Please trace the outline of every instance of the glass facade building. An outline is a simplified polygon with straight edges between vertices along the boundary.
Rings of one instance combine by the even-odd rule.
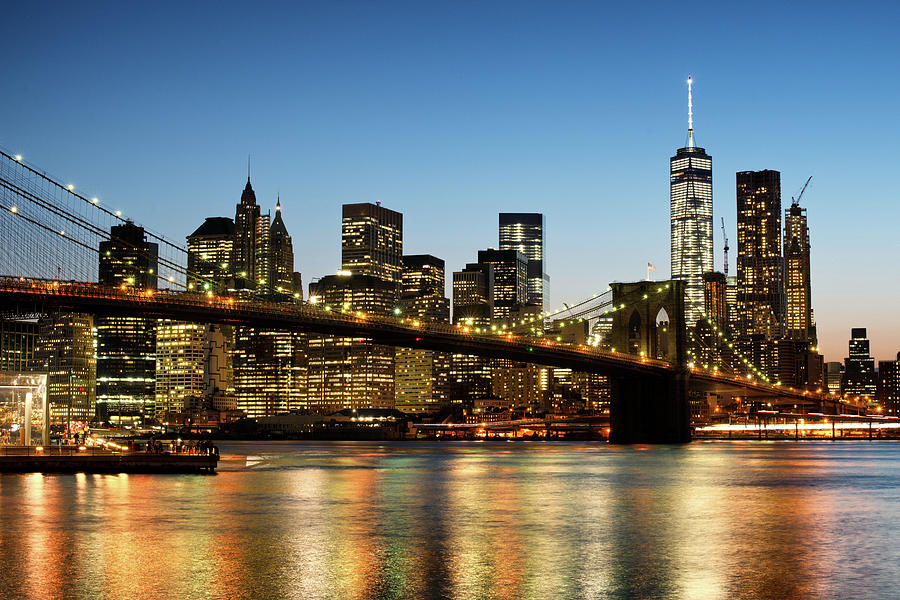
[[[785,219],[783,253],[785,266],[786,317],[785,323],[786,335],[791,338],[811,342],[814,347],[817,343],[811,300],[810,241],[806,210],[795,204],[785,211]]]
[[[703,148],[694,146],[691,141],[687,147],[678,149],[676,155],[670,158],[670,231],[671,253],[671,278],[686,281],[685,321],[688,328],[693,327],[703,312],[704,290],[703,273],[713,270],[713,230],[712,159]]]
[[[402,275],[402,258],[403,254],[402,233],[403,221],[401,213],[383,207],[379,204],[360,203],[342,205],[342,270],[348,271],[355,275],[369,275],[393,282],[399,282]]]
[[[736,176],[738,253],[737,260],[738,293],[737,306],[738,310],[737,321],[739,334],[746,337],[761,336],[767,339],[779,339],[783,333],[785,302],[782,248],[781,209],[781,191],[780,172],[772,170],[738,172]]]
[[[546,228],[546,222],[543,213],[499,213],[499,246],[501,250],[517,250],[527,258],[527,286],[525,302],[529,304],[538,305],[542,311],[547,300],[550,278],[546,271],[546,246],[545,242]]]

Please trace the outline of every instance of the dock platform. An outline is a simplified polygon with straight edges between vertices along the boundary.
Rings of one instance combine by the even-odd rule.
[[[96,447],[42,446],[2,446],[0,450],[0,473],[26,472],[61,473],[156,473],[160,474],[175,473],[211,474],[215,472],[219,458],[217,454],[155,453],[122,451],[116,452]]]

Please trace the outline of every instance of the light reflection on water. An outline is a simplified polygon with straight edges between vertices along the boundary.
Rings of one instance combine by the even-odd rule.
[[[701,598],[895,598],[900,546],[900,444],[885,442],[707,442],[668,447],[618,447],[587,443],[459,443],[223,444],[219,475],[211,476],[2,475],[0,483],[0,598]]]

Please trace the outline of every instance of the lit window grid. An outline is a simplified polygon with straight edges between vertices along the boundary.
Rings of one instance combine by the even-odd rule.
[[[670,162],[670,190],[671,262],[672,278],[686,280],[685,320],[688,327],[692,327],[701,316],[704,299],[704,285],[701,274],[714,269],[713,255],[712,190],[711,157],[674,157]]]

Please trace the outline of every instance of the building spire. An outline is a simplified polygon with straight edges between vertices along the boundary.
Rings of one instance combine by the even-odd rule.
[[[251,156],[249,152],[248,155],[248,185],[250,181],[251,165]]]
[[[688,88],[688,148],[694,148],[693,133],[693,118],[692,95],[692,77],[690,74],[687,80]]]

